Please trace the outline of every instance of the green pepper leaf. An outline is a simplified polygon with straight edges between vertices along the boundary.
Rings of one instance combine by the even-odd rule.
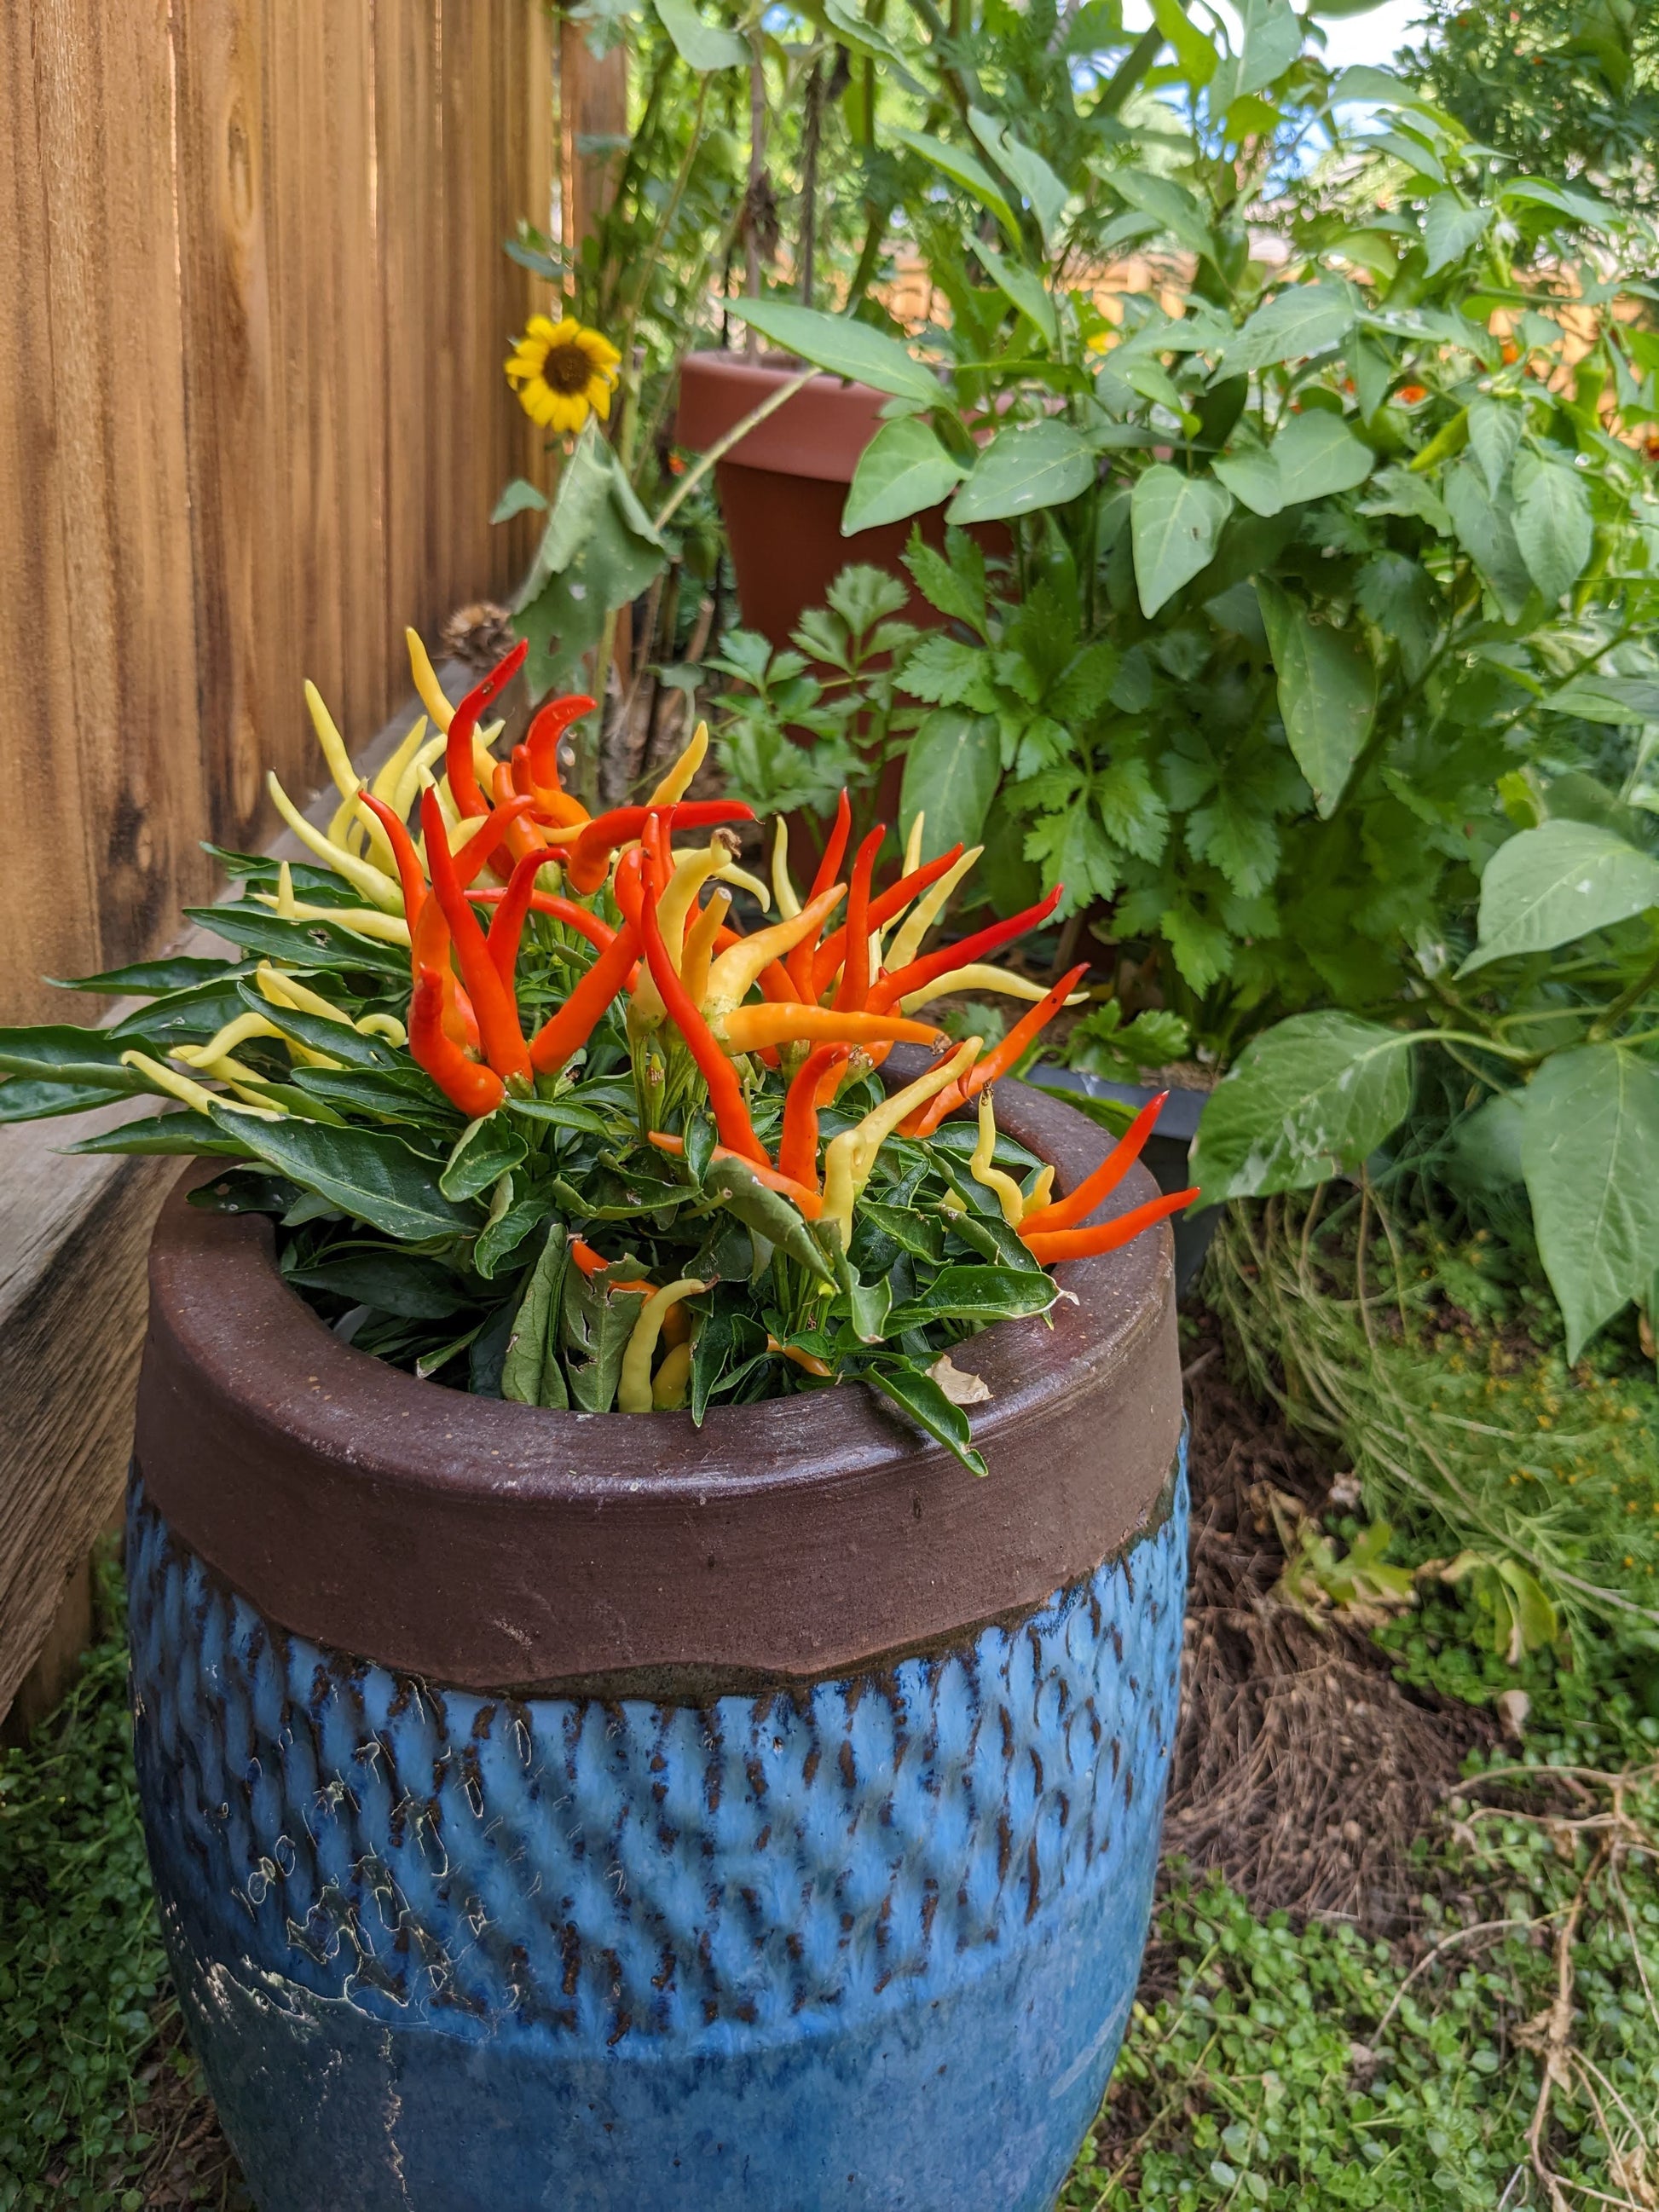
[[[234,987],[243,1009],[263,1016],[286,1036],[309,1049],[318,1051],[352,1066],[370,1069],[390,1069],[410,1065],[408,1056],[384,1038],[362,1034],[350,1022],[334,1022],[312,1012],[275,1005],[248,982],[241,980]]]
[[[732,1158],[711,1163],[704,1183],[705,1194],[734,1214],[744,1225],[823,1281],[833,1283],[833,1273],[800,1213],[787,1198],[764,1186],[744,1163]]]
[[[0,1028],[0,1069],[58,1085],[70,1084],[98,1089],[105,1094],[132,1094],[154,1088],[139,1072],[121,1065],[122,1052],[131,1048],[130,1042],[118,1042],[112,1031],[61,1024]]]
[[[192,1156],[246,1158],[252,1150],[232,1130],[239,1117],[230,1116],[222,1127],[194,1110],[180,1109],[126,1123],[95,1137],[83,1139],[64,1148],[69,1153],[80,1155]]]
[[[580,1411],[607,1413],[614,1404],[623,1358],[634,1326],[649,1291],[610,1286],[605,1279],[588,1280],[577,1270],[569,1274],[561,1320],[562,1336],[571,1397]]]
[[[204,908],[185,908],[185,915],[228,942],[298,969],[337,972],[368,971],[398,978],[407,989],[410,981],[409,953],[399,947],[356,934],[341,925],[321,921],[283,919],[257,902],[246,899]]]
[[[494,1187],[502,1175],[516,1168],[527,1157],[528,1146],[524,1138],[504,1117],[494,1113],[469,1123],[458,1139],[440,1176],[440,1189],[450,1199],[461,1202]]]
[[[34,1079],[19,1076],[0,1081],[0,1125],[76,1113],[109,1104],[114,1093],[106,1085]]]
[[[521,1404],[567,1408],[569,1400],[556,1349],[564,1285],[568,1269],[568,1244],[562,1224],[554,1222],[549,1232],[514,1316],[502,1364],[501,1396]]]
[[[984,1323],[1046,1312],[1059,1296],[1058,1285],[1046,1272],[1001,1267],[959,1265],[945,1267],[915,1300],[894,1310],[887,1320],[887,1334],[897,1334],[908,1328],[926,1328],[945,1319]]]
[[[211,1116],[226,1136],[349,1214],[406,1242],[472,1233],[480,1225],[476,1212],[454,1206],[440,1188],[435,1167],[392,1134],[290,1118],[275,1122],[215,1104]]]
[[[326,1257],[311,1265],[284,1270],[286,1279],[294,1285],[327,1291],[391,1315],[410,1319],[447,1319],[471,1303],[454,1273],[434,1257],[382,1246],[336,1247]]]
[[[940,1385],[926,1373],[908,1366],[872,1368],[863,1378],[889,1400],[928,1435],[951,1450],[969,1473],[982,1479],[989,1473],[985,1462],[970,1443],[971,1428],[966,1413],[948,1398]]]
[[[532,1193],[511,1200],[499,1213],[494,1212],[474,1244],[473,1264],[477,1273],[486,1281],[492,1279],[534,1228],[551,1210],[546,1198]]]

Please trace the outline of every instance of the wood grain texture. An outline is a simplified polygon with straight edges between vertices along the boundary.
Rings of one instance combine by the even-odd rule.
[[[98,1001],[55,993],[39,977],[81,974],[160,951],[216,882],[201,840],[259,848],[276,826],[264,791],[269,765],[303,804],[324,781],[301,690],[314,677],[354,747],[380,726],[408,690],[404,624],[433,634],[459,601],[505,592],[528,556],[533,517],[496,530],[487,518],[507,477],[542,471],[538,436],[512,398],[501,364],[538,291],[501,247],[521,215],[545,225],[552,191],[552,23],[542,0],[6,0],[0,7],[0,1022],[95,1019]],[[106,1517],[126,1461],[145,1241],[168,1164],[64,1160],[64,1124],[0,1132],[0,1710],[47,1632],[67,1573]]]
[[[531,521],[494,530],[488,514],[508,476],[545,473],[538,438],[501,374],[507,343],[534,304],[534,282],[500,250],[520,216],[546,222],[553,179],[552,24],[539,0],[11,0],[0,12],[0,681],[13,708],[0,726],[0,773],[27,801],[0,807],[0,922],[13,955],[0,988],[0,1019],[82,1018],[35,980],[142,957],[176,931],[178,907],[211,888],[202,837],[245,848],[270,834],[265,768],[303,796],[321,781],[300,687],[313,676],[353,744],[379,727],[407,684],[404,624],[432,631],[460,600],[507,592],[529,551]]]

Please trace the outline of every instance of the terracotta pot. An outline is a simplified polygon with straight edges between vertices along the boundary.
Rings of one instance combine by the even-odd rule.
[[[883,566],[909,585],[901,558],[915,526],[910,520],[842,537],[840,526],[847,491],[861,453],[880,428],[886,396],[867,386],[822,374],[787,402],[715,465],[716,484],[736,575],[743,623],[781,647],[807,609],[823,604],[826,590],[842,568],[853,562]],[[676,441],[693,450],[706,450],[799,370],[796,363],[706,351],[688,356],[681,366]],[[931,543],[943,544],[943,505],[914,519]],[[940,617],[912,588],[908,618],[934,625]]]
[[[580,1416],[476,1399],[419,1382],[343,1345],[280,1279],[266,1223],[189,1208],[180,1187],[157,1228],[129,1522],[136,1745],[151,1859],[185,2014],[228,2135],[264,2212],[473,2212],[473,2207],[854,2208],[1047,2212],[1098,2101],[1127,2015],[1146,1927],[1176,1701],[1185,1548],[1179,1373],[1168,1235],[1065,1269],[1054,1319],[1001,1324],[962,1356],[994,1390],[975,1425],[993,1474],[977,1483],[857,1385],[708,1415]],[[1102,1157],[1105,1138],[1068,1107],[1005,1084],[1005,1122],[1073,1182]],[[1152,1186],[1137,1170],[1113,1203],[1140,1203]]]

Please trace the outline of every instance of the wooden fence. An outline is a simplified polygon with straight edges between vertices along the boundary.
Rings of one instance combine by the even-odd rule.
[[[500,251],[519,216],[546,222],[553,173],[551,23],[540,0],[7,0],[0,9],[0,1019],[90,1018],[96,1011],[36,982],[142,956],[176,932],[179,904],[213,888],[201,837],[242,848],[270,831],[263,772],[273,765],[296,795],[320,780],[299,686],[314,677],[353,744],[373,733],[408,687],[402,625],[433,626],[462,599],[507,586],[527,541],[487,519],[506,478],[537,471],[535,436],[501,378],[505,343],[531,306],[531,280]]]
[[[520,215],[546,222],[555,171],[551,21],[541,0],[0,0],[0,1022],[96,1019],[102,1006],[39,983],[155,952],[180,932],[179,906],[212,896],[217,878],[198,843],[264,844],[275,828],[263,775],[273,765],[301,803],[322,778],[300,690],[313,676],[355,746],[373,736],[409,691],[404,623],[432,630],[461,601],[506,589],[529,553],[531,521],[492,530],[488,513],[509,476],[541,474],[540,443],[501,377],[506,342],[533,304],[533,282],[500,251]],[[69,1124],[0,1128],[0,1716],[59,1617],[61,1657],[75,1652],[73,1590],[118,1496],[130,1440],[148,1229],[172,1163],[61,1157]]]

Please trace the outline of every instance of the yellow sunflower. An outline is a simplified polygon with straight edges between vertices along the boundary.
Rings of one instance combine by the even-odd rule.
[[[534,421],[559,434],[581,430],[592,413],[607,420],[611,392],[617,379],[620,354],[602,334],[567,316],[556,325],[546,315],[533,315],[505,365],[506,374],[517,390],[520,404]]]

